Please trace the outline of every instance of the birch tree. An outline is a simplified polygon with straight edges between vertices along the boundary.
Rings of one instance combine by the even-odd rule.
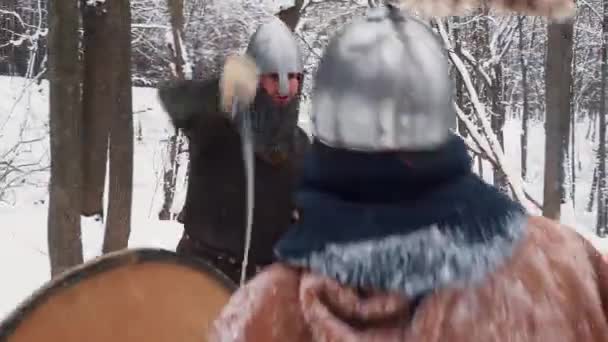
[[[523,179],[526,179],[527,168],[528,146],[528,126],[530,115],[530,110],[528,102],[528,74],[527,70],[528,66],[527,59],[525,55],[524,32],[523,26],[524,28],[525,16],[519,16],[518,21],[519,62],[521,71],[522,106],[521,110],[522,132],[520,139],[521,157],[520,155],[521,174]],[[534,42],[534,32],[533,30],[531,42]]]

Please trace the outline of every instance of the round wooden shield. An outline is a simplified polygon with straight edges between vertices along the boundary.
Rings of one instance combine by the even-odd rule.
[[[229,278],[206,262],[181,256],[169,251],[153,249],[134,249],[107,254],[68,271],[52,280],[36,292],[0,324],[0,341],[15,342],[35,342],[48,341],[77,342],[178,341],[183,342],[204,341],[210,324],[228,300],[237,287]]]

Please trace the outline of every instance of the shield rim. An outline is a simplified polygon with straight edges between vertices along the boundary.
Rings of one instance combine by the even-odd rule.
[[[212,276],[232,293],[239,287],[230,278],[206,260],[178,254],[169,250],[152,248],[133,248],[107,253],[67,270],[63,273],[48,281],[33,292],[0,322],[0,341],[7,341],[25,319],[35,310],[55,294],[77,284],[81,281],[127,264],[141,264],[151,262],[157,262],[175,264],[199,271],[203,271]]]

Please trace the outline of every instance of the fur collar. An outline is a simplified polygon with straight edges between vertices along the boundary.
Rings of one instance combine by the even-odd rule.
[[[412,297],[446,286],[468,285],[483,278],[503,263],[524,233],[526,214],[521,206],[482,181],[470,171],[471,160],[461,139],[454,136],[443,148],[433,153],[375,154],[335,150],[316,142],[305,162],[301,185],[296,195],[296,202],[300,211],[300,221],[290,228],[275,248],[279,259],[290,264],[309,268],[345,284],[359,288],[400,292]]]

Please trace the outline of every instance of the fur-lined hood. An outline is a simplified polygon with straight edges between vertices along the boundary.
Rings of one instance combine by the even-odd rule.
[[[415,297],[444,286],[457,284],[465,286],[484,278],[486,274],[492,272],[508,257],[523,234],[526,216],[522,207],[481,180],[471,172],[471,159],[462,140],[454,135],[439,151],[423,153],[371,154],[333,149],[319,143],[315,144],[304,163],[303,177],[295,199],[301,218],[284,236],[275,249],[279,259],[294,266],[307,268],[353,287],[398,292],[410,297]]]

